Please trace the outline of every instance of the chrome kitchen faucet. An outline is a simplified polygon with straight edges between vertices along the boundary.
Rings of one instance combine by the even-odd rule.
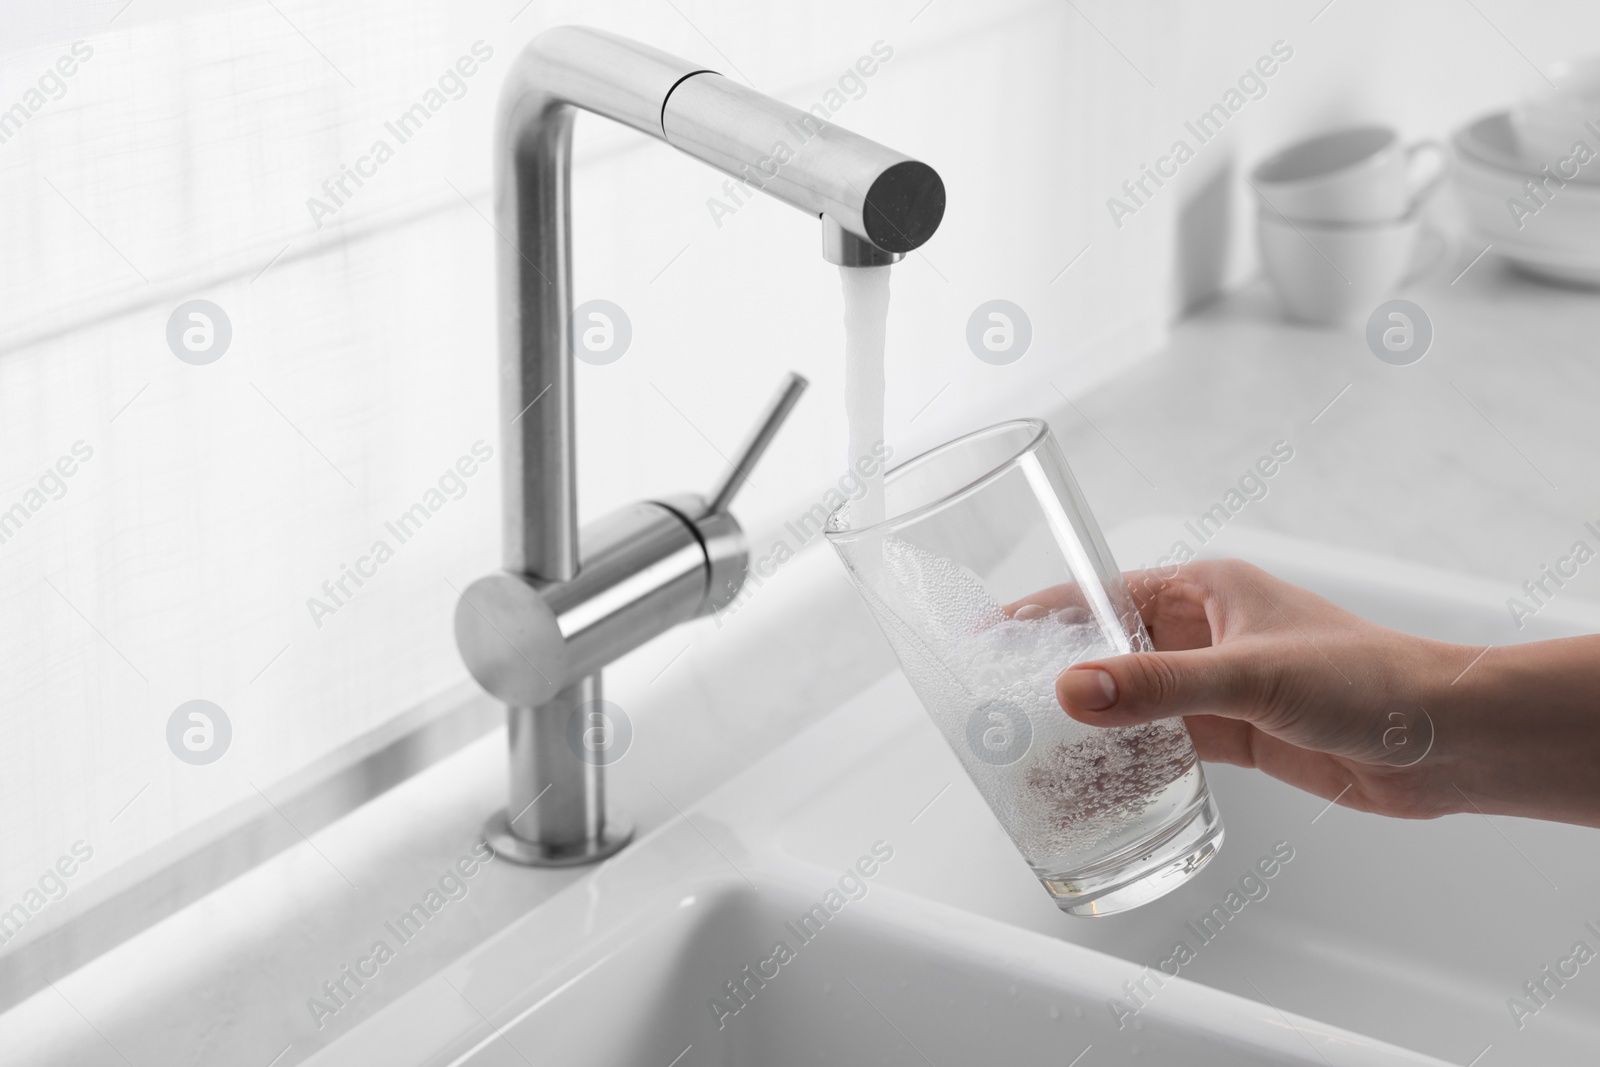
[[[490,819],[486,835],[499,856],[531,865],[564,866],[601,860],[629,842],[632,828],[606,819],[603,762],[587,744],[601,696],[602,667],[687,619],[714,613],[732,601],[744,582],[748,557],[745,536],[727,508],[807,383],[792,373],[710,496],[685,495],[632,504],[578,530],[576,504],[570,197],[571,130],[578,108],[608,117],[663,140],[747,184],[820,218],[824,259],[844,267],[892,264],[930,238],[944,214],[944,185],[931,167],[676,57],[619,36],[583,27],[559,27],[539,35],[522,52],[501,95],[495,151],[495,210],[499,231],[499,360],[504,499],[503,570],[470,584],[456,605],[455,628],[460,654],[479,685],[507,705],[510,757],[508,808]]]

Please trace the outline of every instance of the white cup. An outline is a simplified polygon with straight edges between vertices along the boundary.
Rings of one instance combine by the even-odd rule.
[[[1600,56],[1554,64],[1549,70],[1549,76],[1556,89],[1524,102],[1512,111],[1511,119],[1518,147],[1533,171],[1549,163],[1554,170],[1556,164],[1571,157],[1576,142],[1583,140],[1591,150],[1600,151],[1600,139],[1593,130],[1600,129]],[[1580,181],[1600,181],[1600,167],[1582,166],[1576,175]]]
[[[1405,147],[1396,131],[1386,127],[1370,126],[1341,130],[1295,143],[1255,166],[1250,182],[1269,211],[1298,221],[1326,223],[1378,223],[1402,219],[1435,190],[1445,175],[1447,159],[1443,145],[1428,139]],[[1416,165],[1425,154],[1436,157],[1432,169]]]
[[[1258,216],[1258,239],[1262,266],[1290,318],[1318,325],[1351,326],[1361,324],[1378,304],[1392,297],[1397,289],[1420,276],[1443,257],[1444,237],[1436,230],[1425,228],[1415,216],[1385,223],[1340,226],[1292,221],[1265,211]],[[1426,234],[1439,247],[1431,254],[1424,251]]]

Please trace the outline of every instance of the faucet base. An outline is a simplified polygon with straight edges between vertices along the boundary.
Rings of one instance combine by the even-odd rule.
[[[551,847],[523,839],[511,832],[506,811],[502,810],[490,817],[484,825],[484,838],[498,858],[526,866],[559,868],[595,863],[616,853],[632,840],[634,829],[630,823],[608,819],[606,828],[599,839],[576,846]]]

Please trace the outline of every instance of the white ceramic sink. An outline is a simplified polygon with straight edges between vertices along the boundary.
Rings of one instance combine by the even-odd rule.
[[[449,998],[439,1005],[460,1032],[429,1061],[418,1060],[415,1027],[368,1045],[357,1062],[436,1062],[501,1067],[530,1063],[799,1067],[817,1064],[977,1064],[992,1061],[1062,1064],[1180,1064],[1202,1067],[1248,1064],[1434,1064],[1309,1021],[1279,1015],[1197,985],[1169,988],[1135,1028],[1119,1032],[1103,1008],[1102,984],[1129,968],[1075,947],[880,888],[849,904],[803,941],[790,926],[822,901],[826,873],[754,867],[747,871],[759,889],[734,876],[705,875],[680,902],[641,912],[617,939],[603,939],[496,1011],[494,1001],[517,966],[511,955],[455,972]],[[767,962],[781,939],[795,952],[785,963]],[[743,986],[743,1005],[726,991],[728,981]],[[484,1012],[475,1027],[466,1000]]]
[[[542,908],[512,930],[372,1019],[313,1063],[441,1064],[502,1067],[524,1064],[799,1067],[816,1064],[978,1064],[1002,1057],[1006,1062],[1181,1065],[1297,1064],[1418,1065],[1438,1062],[1189,982],[1169,982],[1133,1024],[1121,1027],[1105,1009],[1106,990],[1139,977],[1139,969],[1100,953],[889,888],[887,876],[912,851],[927,851],[929,836],[903,832],[901,846],[860,837],[858,854],[838,872],[807,866],[743,837],[728,820],[772,815],[762,796],[798,782],[819,744],[831,748],[850,724],[838,718],[712,800]],[[855,839],[862,825],[835,827]]]
[[[1193,881],[1158,902],[1124,915],[1089,920],[1062,915],[1041,890],[898,675],[883,681],[494,939],[366,1021],[311,1062],[319,1064],[571,1064],[717,1065],[1050,1063],[1055,1064],[1536,1064],[1585,1063],[1600,1044],[1600,962],[1584,968],[1518,1028],[1506,1003],[1581,940],[1600,950],[1585,921],[1600,929],[1600,831],[1470,815],[1414,824],[1345,811],[1256,774],[1219,766],[1207,770],[1228,830],[1223,852]],[[1499,587],[1231,529],[1217,544],[1394,627],[1481,644],[1600,629],[1600,612],[1557,600],[1520,633],[1512,629]],[[1112,535],[1119,561],[1129,567],[1165,553],[1172,525],[1156,520]],[[816,908],[818,934],[799,925]]]

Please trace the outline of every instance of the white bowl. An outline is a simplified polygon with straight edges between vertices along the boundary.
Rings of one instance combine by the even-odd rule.
[[[1600,185],[1569,180],[1565,185],[1540,180],[1538,167],[1521,154],[1508,112],[1496,112],[1461,127],[1450,140],[1457,162],[1452,175],[1467,222],[1473,234],[1512,261],[1545,276],[1591,285],[1600,270]],[[1599,157],[1580,169],[1600,173]],[[1532,180],[1537,198],[1527,189]]]
[[[1450,145],[1458,158],[1468,158],[1483,164],[1523,175],[1537,174],[1543,164],[1523,155],[1508,111],[1498,111],[1481,116],[1458,128],[1450,138]]]
[[[1451,147],[1458,156],[1469,156],[1490,166],[1517,173],[1519,180],[1542,174],[1547,165],[1551,173],[1567,178],[1570,184],[1600,186],[1600,136],[1591,134],[1585,142],[1594,153],[1594,157],[1584,164],[1569,150],[1551,157],[1537,157],[1526,152],[1518,135],[1514,115],[1507,110],[1484,115],[1458,129],[1451,139]]]
[[[1511,114],[1511,123],[1518,146],[1523,155],[1542,164],[1569,157],[1576,141],[1585,142],[1590,149],[1600,150],[1600,55],[1557,64],[1549,68],[1549,77],[1555,88],[1520,104]],[[1581,180],[1600,183],[1600,167],[1586,168]]]

